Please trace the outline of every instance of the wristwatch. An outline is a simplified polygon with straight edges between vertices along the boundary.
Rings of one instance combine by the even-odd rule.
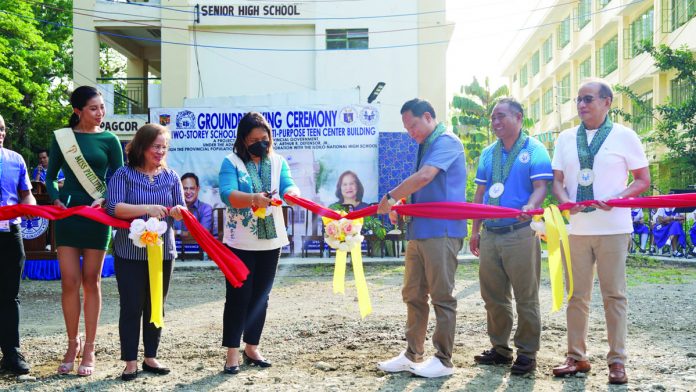
[[[387,202],[392,206],[396,204],[397,202],[397,200],[392,197],[388,191],[386,194]]]

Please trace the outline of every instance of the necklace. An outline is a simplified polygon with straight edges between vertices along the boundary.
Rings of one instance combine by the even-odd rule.
[[[155,176],[156,176],[160,173],[161,169],[161,167],[157,167],[154,171],[148,172],[147,173],[144,169],[138,168],[137,170],[147,176],[150,184],[154,184],[155,182]]]

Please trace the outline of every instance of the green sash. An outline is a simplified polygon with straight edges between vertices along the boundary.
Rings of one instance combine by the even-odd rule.
[[[259,170],[252,160],[249,160],[245,165],[252,181],[252,188],[254,193],[265,192],[271,192],[271,165],[269,157],[263,157],[260,162],[260,176],[259,174]],[[277,237],[274,220],[272,215],[268,215],[263,219],[257,217],[257,234],[259,239],[272,239]]]
[[[593,171],[594,158],[600,149],[613,127],[613,124],[607,115],[605,120],[588,146],[586,129],[584,123],[579,126],[576,139],[579,160],[581,169],[578,175],[578,185],[576,197],[576,202],[588,200],[594,200],[593,185],[595,175]],[[581,212],[590,212],[596,209],[588,206]]]
[[[504,192],[504,185],[510,173],[511,169],[519,154],[526,144],[528,137],[524,131],[521,131],[517,139],[503,164],[503,142],[499,139],[494,148],[492,160],[492,181],[487,204],[496,206],[500,206],[500,198]],[[499,187],[499,195],[492,187]]]

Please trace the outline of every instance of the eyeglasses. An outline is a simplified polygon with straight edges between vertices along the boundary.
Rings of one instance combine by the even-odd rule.
[[[150,149],[154,151],[158,151],[167,152],[168,150],[168,146],[164,145],[154,145],[154,144],[150,146]]]
[[[586,103],[584,104],[589,104],[593,102],[596,99],[602,99],[607,97],[601,97],[603,96],[596,97],[592,95],[586,95],[581,97],[579,95],[575,100],[576,104],[578,104],[578,105],[582,102]]]

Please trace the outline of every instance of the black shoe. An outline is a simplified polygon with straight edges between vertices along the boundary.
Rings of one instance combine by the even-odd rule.
[[[166,375],[170,373],[170,369],[165,367],[153,367],[147,364],[147,363],[143,361],[142,366],[143,371],[160,375]]]
[[[681,258],[684,257],[684,254],[678,251],[677,251],[673,253],[673,257],[677,258]]]
[[[137,368],[134,372],[130,373],[122,372],[121,376],[121,380],[124,381],[131,381],[136,379],[138,375],[138,371]]]
[[[2,360],[0,360],[0,366],[3,370],[7,370],[15,374],[19,375],[28,374],[30,370],[30,365],[26,361],[25,357],[20,352],[16,352],[16,353],[3,356]]]
[[[259,360],[257,359],[253,359],[248,356],[244,350],[242,353],[243,355],[244,363],[253,366],[258,366],[264,368],[270,367],[272,366],[271,362],[268,361],[264,359]]]
[[[512,362],[512,358],[506,357],[496,352],[494,348],[483,352],[479,355],[475,355],[474,358],[475,362],[479,364],[489,365],[496,364],[509,364]]]
[[[237,374],[240,372],[240,367],[239,365],[227,367],[225,362],[224,364],[223,362],[223,373],[232,375]]]
[[[517,375],[523,375],[532,372],[536,369],[536,363],[535,359],[530,358],[524,355],[518,355],[514,363],[511,368],[511,373]]]

